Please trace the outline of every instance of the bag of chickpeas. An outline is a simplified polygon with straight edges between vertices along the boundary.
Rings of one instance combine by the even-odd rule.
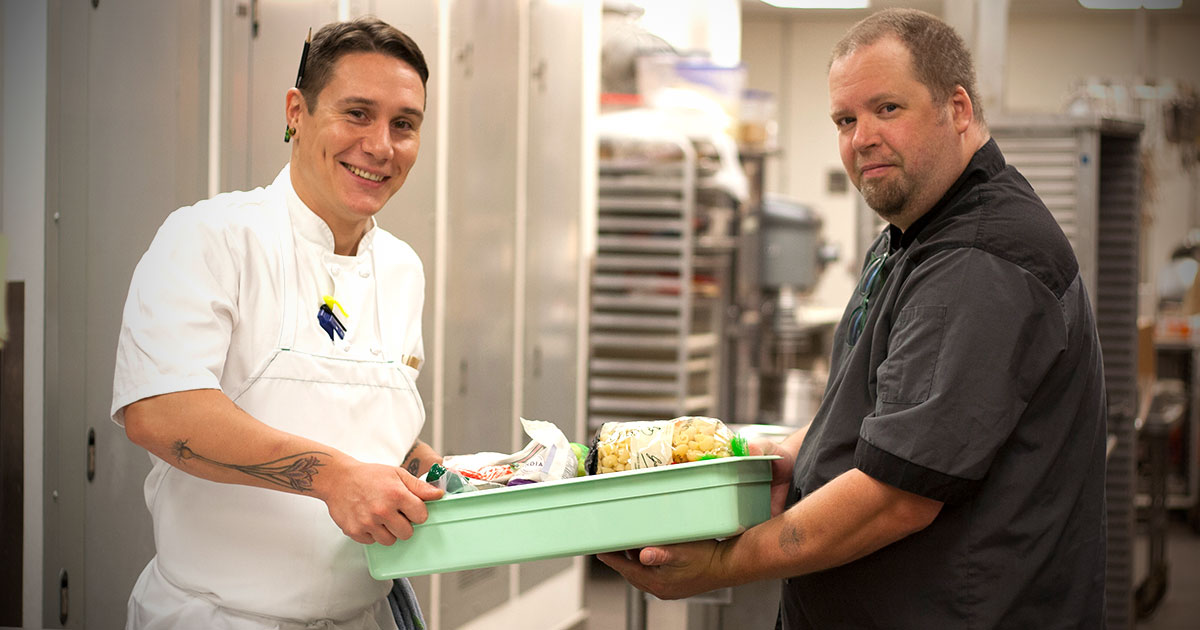
[[[598,474],[654,467],[730,456],[740,449],[735,447],[738,437],[719,419],[696,416],[686,416],[671,420],[651,421],[608,422],[602,425],[595,437],[586,464],[588,474]]]

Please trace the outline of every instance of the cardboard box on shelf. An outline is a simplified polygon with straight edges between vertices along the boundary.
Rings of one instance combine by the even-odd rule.
[[[1145,418],[1152,398],[1156,376],[1157,355],[1155,341],[1156,321],[1150,317],[1140,317],[1138,321],[1137,350],[1137,380],[1139,407],[1139,417]]]

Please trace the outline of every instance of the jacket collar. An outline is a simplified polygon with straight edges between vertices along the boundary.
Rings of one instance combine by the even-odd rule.
[[[908,230],[901,232],[895,225],[888,225],[894,247],[906,247],[916,240],[922,230],[946,213],[947,208],[951,206],[967,192],[979,184],[989,180],[999,174],[1006,166],[1003,155],[994,139],[990,138],[983,146],[977,150],[962,173],[933,207],[910,225]]]
[[[332,253],[335,246],[335,240],[331,230],[322,218],[315,213],[301,200],[292,185],[290,175],[290,163],[282,169],[272,185],[283,189],[294,232],[298,237]],[[360,254],[369,250],[378,226],[377,221],[371,216],[369,227],[358,244],[357,251]]]

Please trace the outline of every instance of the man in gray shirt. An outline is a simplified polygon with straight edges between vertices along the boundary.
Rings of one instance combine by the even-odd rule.
[[[783,577],[782,628],[1102,627],[1105,549],[1104,490],[1106,407],[1101,354],[1093,314],[1070,243],[1025,179],[1005,162],[981,115],[969,52],[952,29],[931,15],[909,9],[879,11],[854,27],[835,48],[829,76],[831,109],[845,169],[870,206],[889,223],[865,258],[861,278],[835,334],[830,381],[813,423],[777,447],[772,519],[730,540],[643,549],[635,561],[615,553],[600,556],[635,585],[664,598],[683,597],[723,586]]]

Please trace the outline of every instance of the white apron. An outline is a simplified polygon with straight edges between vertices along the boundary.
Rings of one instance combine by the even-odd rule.
[[[132,628],[337,628],[356,629],[395,628],[385,599],[392,582],[370,578],[362,546],[345,536],[329,515],[325,503],[315,498],[272,490],[209,482],[157,461],[146,483],[147,502],[153,515],[157,556],[144,571],[131,595],[128,625]],[[228,393],[239,406],[263,423],[328,445],[362,461],[399,466],[421,429],[425,413],[412,376],[402,360],[399,347],[389,346],[381,330],[396,320],[386,312],[377,312],[377,339],[371,353],[377,360],[354,360],[340,347],[307,331],[297,336],[300,325],[315,325],[321,295],[298,295],[296,244],[284,198],[278,204],[286,295],[279,344],[240,391]],[[378,297],[378,273],[375,277],[376,309],[389,302]]]

